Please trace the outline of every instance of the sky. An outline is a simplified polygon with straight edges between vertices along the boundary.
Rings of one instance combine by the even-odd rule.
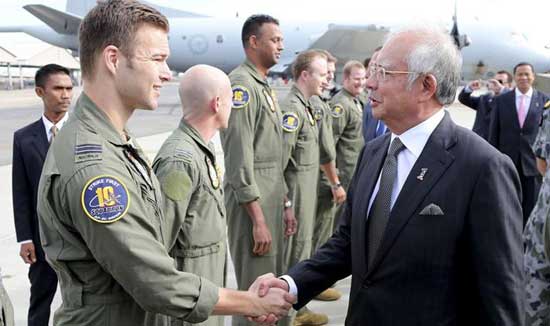
[[[217,17],[235,17],[237,13],[242,18],[254,13],[267,13],[279,18],[283,23],[285,19],[292,20],[324,20],[328,22],[371,23],[420,23],[428,21],[450,26],[454,9],[454,0],[380,0],[376,1],[340,0],[314,0],[279,0],[273,1],[249,0],[148,0],[156,4]],[[500,24],[511,24],[520,32],[529,34],[531,38],[543,45],[550,44],[550,34],[547,27],[547,17],[550,12],[550,0],[457,0],[459,25],[461,21],[475,20],[487,25]],[[35,24],[38,20],[20,7],[26,4],[43,4],[64,11],[66,0],[2,0],[0,6],[0,25]],[[0,46],[9,46],[13,44],[37,44],[40,43],[31,37],[18,34],[0,34]],[[524,9],[518,9],[520,4]]]

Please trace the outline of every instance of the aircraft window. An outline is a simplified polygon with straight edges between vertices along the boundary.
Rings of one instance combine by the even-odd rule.
[[[224,41],[223,35],[217,35],[216,40],[217,43],[223,43]]]

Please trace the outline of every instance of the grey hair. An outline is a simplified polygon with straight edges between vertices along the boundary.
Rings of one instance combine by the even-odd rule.
[[[414,47],[407,56],[406,60],[409,70],[417,73],[408,75],[408,88],[410,89],[415,80],[422,74],[430,74],[434,76],[437,82],[436,95],[437,100],[443,105],[449,105],[454,102],[458,86],[461,79],[462,56],[455,44],[450,35],[443,30],[433,26],[424,26],[420,27],[413,27],[406,28],[392,34],[388,37],[388,41],[398,35],[404,33],[413,33],[419,38]]]

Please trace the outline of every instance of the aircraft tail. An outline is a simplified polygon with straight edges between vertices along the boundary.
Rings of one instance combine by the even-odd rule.
[[[82,17],[84,17],[89,10],[93,8],[96,4],[97,0],[67,0],[66,5],[66,11],[75,15]],[[175,18],[183,17],[187,18],[196,17],[208,17],[204,15],[172,8],[158,5],[151,3],[147,1],[140,1],[156,9],[168,17]]]

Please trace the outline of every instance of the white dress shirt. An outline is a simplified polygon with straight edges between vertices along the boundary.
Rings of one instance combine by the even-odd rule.
[[[533,93],[533,89],[531,86],[527,93],[523,94],[516,86],[515,91],[515,97],[516,109],[519,117],[519,111],[521,100],[521,95],[525,96],[524,100],[525,110],[525,116],[527,117]]]
[[[54,124],[43,115],[42,116],[42,121],[45,128],[45,130],[48,142],[51,142],[52,135],[51,128]],[[59,131],[60,130],[68,118],[68,113],[67,111],[62,119],[55,124]],[[29,240],[25,240],[18,242],[21,244],[27,243],[31,243],[33,239],[27,239]]]
[[[391,134],[392,141],[398,136],[405,147],[397,156],[397,178],[393,186],[391,201],[391,208],[395,203],[397,198],[412,168],[421,154],[429,138],[433,132],[440,123],[444,117],[445,113],[445,109],[441,109],[428,119],[399,135]],[[297,297],[298,293],[296,284],[292,278],[286,274],[280,277],[285,280],[289,286],[289,292]],[[368,212],[369,212],[380,185],[380,179],[382,171],[380,171],[379,177],[369,201]]]

